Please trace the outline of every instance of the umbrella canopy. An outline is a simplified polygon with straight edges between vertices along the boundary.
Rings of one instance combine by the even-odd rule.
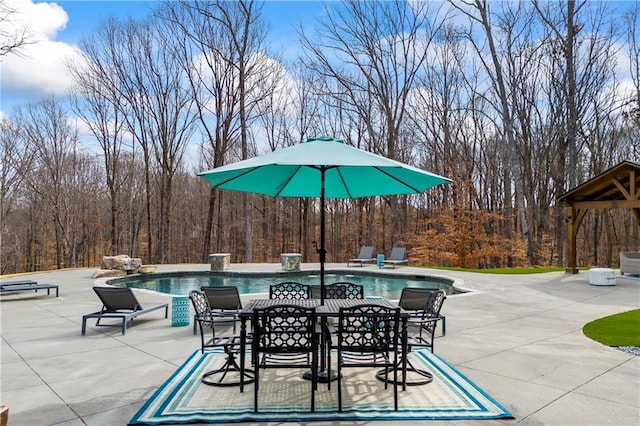
[[[324,175],[325,198],[356,198],[374,196],[409,194],[420,193],[433,186],[449,182],[447,178],[374,154],[345,144],[341,141],[328,138],[313,138],[305,142],[242,161],[213,169],[198,174],[216,188],[256,193],[281,197],[321,197],[322,176]]]
[[[448,182],[450,179],[344,144],[342,140],[337,140],[327,137],[310,138],[305,142],[252,158],[206,171],[198,174],[215,188],[262,194],[280,197],[319,197],[321,205],[320,234],[320,277],[322,304],[324,300],[324,265],[326,256],[325,243],[325,198],[357,198],[373,196],[412,194],[420,193],[431,187]]]

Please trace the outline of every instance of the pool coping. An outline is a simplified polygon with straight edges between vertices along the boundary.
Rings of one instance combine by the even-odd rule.
[[[169,271],[154,272],[141,274],[129,274],[125,276],[100,278],[101,284],[112,285],[125,282],[130,279],[149,278],[155,278],[159,279],[186,276],[236,276],[248,277],[252,276],[269,277],[275,277],[298,276],[302,274],[320,274],[320,269],[308,268],[292,271],[281,270],[261,271],[250,271],[231,268],[223,271],[215,271],[196,269],[191,270]],[[425,272],[424,274],[420,274],[416,273],[415,268],[411,271],[403,271],[395,268],[392,270],[385,270],[385,268],[359,268],[356,270],[349,268],[332,267],[325,269],[325,277],[329,275],[340,274],[346,276],[369,276],[373,275],[386,276],[392,278],[402,278],[409,277],[414,280],[430,280],[451,285],[454,292],[451,294],[447,294],[447,297],[456,296],[473,292],[475,291],[465,286],[464,280],[457,278]],[[247,293],[250,294],[263,294],[261,293]],[[154,291],[156,290],[143,289],[149,291]]]

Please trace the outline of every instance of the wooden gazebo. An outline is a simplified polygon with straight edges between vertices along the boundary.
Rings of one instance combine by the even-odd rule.
[[[576,239],[579,228],[586,214],[589,209],[606,209],[619,208],[632,209],[640,228],[640,164],[625,161],[600,174],[559,197],[557,201],[565,203],[568,227],[568,259],[567,272],[578,273],[576,247]]]

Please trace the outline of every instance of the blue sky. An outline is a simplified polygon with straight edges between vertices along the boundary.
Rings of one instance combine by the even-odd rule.
[[[158,1],[142,1],[120,0],[107,1],[97,0],[73,0],[71,1],[55,1],[58,5],[62,6],[69,16],[69,21],[66,28],[60,34],[60,40],[74,42],[85,32],[96,26],[102,20],[109,16],[141,18],[147,15],[150,9],[158,5]],[[292,32],[299,19],[312,19],[314,14],[318,11],[321,3],[314,1],[291,0],[287,1],[266,1],[263,11],[266,18],[271,24],[272,33],[278,38]]]
[[[24,50],[22,56],[12,55],[2,58],[0,77],[2,91],[0,99],[0,114],[6,114],[16,105],[38,101],[47,95],[64,96],[69,90],[71,81],[65,67],[65,58],[72,57],[76,54],[74,46],[84,34],[90,32],[102,21],[111,16],[126,18],[142,18],[149,14],[150,9],[158,5],[157,1],[101,0],[43,1],[37,0],[2,0],[18,12],[10,24],[16,27],[27,26],[38,42]],[[312,22],[315,15],[321,10],[321,3],[316,1],[267,1],[264,6],[263,13],[270,27],[271,49],[288,56],[295,52],[297,36],[295,29],[300,22]]]
[[[28,28],[38,43],[23,49],[23,55],[10,55],[0,58],[0,115],[9,113],[14,106],[31,102],[36,102],[49,95],[64,96],[70,92],[71,80],[64,61],[78,55],[75,45],[83,34],[88,33],[102,21],[110,16],[141,18],[147,15],[150,9],[158,5],[158,1],[113,0],[109,1],[97,0],[47,1],[35,0],[1,0],[5,4],[18,12],[11,23],[0,22],[0,26],[11,25]],[[295,56],[298,46],[296,29],[299,23],[305,22],[313,25],[317,16],[322,10],[322,3],[318,1],[290,0],[270,0],[265,3],[263,10],[264,16],[270,27],[270,48],[289,60]],[[619,13],[634,4],[633,2],[612,1],[608,4]]]

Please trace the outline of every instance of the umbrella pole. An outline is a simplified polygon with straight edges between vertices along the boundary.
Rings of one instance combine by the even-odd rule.
[[[321,189],[320,206],[321,210],[320,215],[320,230],[321,234],[320,239],[320,248],[316,251],[319,253],[320,263],[320,277],[321,299],[321,305],[324,305],[325,297],[324,264],[326,259],[325,238],[325,167],[321,167]],[[337,379],[338,375],[336,371],[332,371],[330,376],[327,371],[326,360],[323,354],[320,369],[317,374],[317,381],[321,383],[326,383]],[[303,378],[310,380],[312,377],[311,371],[303,373]],[[322,321],[327,321],[324,317]],[[324,323],[322,328],[324,331]]]
[[[321,166],[321,178],[320,215],[320,248],[318,249],[320,264],[320,281],[321,301],[321,305],[324,305],[325,295],[324,266],[326,258],[325,239],[325,172],[325,168]]]

